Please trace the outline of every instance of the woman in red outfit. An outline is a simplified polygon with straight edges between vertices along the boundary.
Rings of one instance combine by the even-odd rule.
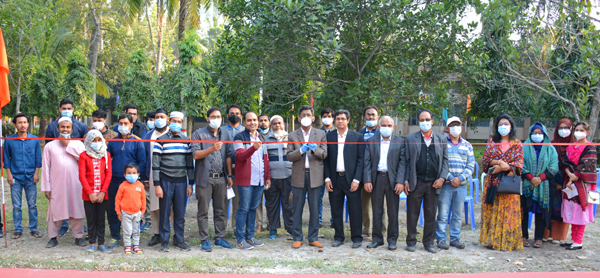
[[[82,194],[88,227],[88,235],[90,246],[86,251],[93,252],[97,250],[108,253],[112,252],[104,245],[105,225],[105,217],[108,204],[108,187],[110,183],[112,175],[112,167],[110,155],[106,150],[106,143],[101,133],[96,130],[90,130],[87,135],[84,144],[86,151],[80,154],[79,163],[79,178],[83,188]],[[98,248],[96,248],[96,239],[98,242]]]

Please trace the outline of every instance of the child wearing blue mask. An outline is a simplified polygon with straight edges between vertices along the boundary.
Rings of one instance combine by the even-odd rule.
[[[145,213],[146,205],[146,196],[144,186],[138,179],[139,177],[139,166],[134,163],[129,163],[125,165],[124,173],[126,180],[119,187],[115,201],[115,210],[121,223],[123,229],[124,249],[124,253],[129,255],[133,253],[140,254],[143,252],[139,247],[140,233],[140,224],[141,216]]]

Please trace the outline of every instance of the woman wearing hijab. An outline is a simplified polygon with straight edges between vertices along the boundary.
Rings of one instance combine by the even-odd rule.
[[[592,204],[587,202],[589,192],[596,190],[596,181],[597,183],[596,169],[597,155],[595,146],[591,145],[586,139],[590,132],[590,125],[584,122],[578,122],[575,126],[574,135],[577,142],[567,147],[566,157],[562,163],[566,165],[565,174],[565,181],[564,186],[575,192],[572,194],[563,194],[562,213],[563,222],[571,224],[571,235],[574,243],[563,243],[560,247],[566,247],[567,250],[578,250],[582,249],[582,240],[586,225],[594,221],[593,210]]]
[[[550,142],[547,131],[545,126],[537,122],[530,128],[529,137],[523,146],[524,164],[522,173],[523,181],[523,194],[521,197],[522,221],[521,222],[523,238],[523,247],[530,247],[528,232],[529,214],[531,212],[535,214],[535,234],[533,247],[538,248],[542,248],[542,241],[545,228],[551,228],[551,219],[553,199],[556,191],[554,177],[558,171],[558,156],[554,147],[550,145],[542,145]]]
[[[555,244],[563,243],[567,238],[569,226],[569,223],[564,223],[561,215],[562,197],[562,191],[564,182],[566,166],[561,163],[565,159],[568,145],[575,142],[573,134],[573,125],[570,119],[562,118],[558,123],[554,132],[554,137],[551,143],[553,143],[558,156],[559,166],[559,172],[554,176],[556,188],[554,197],[552,202],[551,229],[546,229],[544,235],[544,241],[550,241]]]
[[[110,155],[106,150],[107,149],[105,141],[100,131],[93,129],[88,132],[84,142],[85,152],[80,153],[79,164],[79,179],[83,188],[82,195],[88,227],[88,235],[90,246],[86,251],[93,252],[97,250],[107,253],[112,253],[104,244],[105,230],[105,217],[108,204],[108,187],[110,183],[112,175],[112,167]],[[98,241],[98,248],[96,248],[96,241]]]
[[[483,193],[483,198],[485,201],[482,205],[482,226],[480,232],[480,243],[487,246],[490,249],[508,251],[523,249],[521,225],[521,213],[520,196],[513,194],[498,194],[497,191],[501,175],[497,174],[509,172],[510,175],[519,175],[523,167],[523,149],[515,134],[515,126],[514,122],[510,116],[506,114],[502,114],[496,118],[493,138],[489,142],[483,156],[483,169],[486,173],[493,167],[493,172],[489,174],[485,181],[485,189]],[[513,167],[516,173],[513,173]]]

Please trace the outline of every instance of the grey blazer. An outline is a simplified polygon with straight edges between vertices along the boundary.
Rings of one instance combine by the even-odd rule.
[[[308,155],[310,170],[310,185],[312,189],[324,185],[324,160],[327,156],[327,144],[318,144],[317,148],[314,151],[310,150],[302,155],[300,149],[305,142],[302,129],[300,128],[288,134],[288,144],[286,152],[288,161],[292,161],[292,187],[299,188],[304,188],[305,164],[305,159]],[[326,135],[324,131],[313,127],[310,132],[309,137],[309,142],[327,142]]]
[[[399,136],[392,135],[387,157],[388,176],[391,187],[394,188],[396,183],[400,183],[404,184],[407,158],[406,157],[406,151],[405,140]],[[376,178],[377,177],[378,165],[380,158],[380,144],[373,144],[381,142],[381,134],[376,134],[366,141],[368,142],[365,147],[364,164],[363,183],[368,183],[366,182],[374,183]]]
[[[209,178],[209,173],[215,152],[213,152],[204,158],[195,160],[195,175],[196,185],[203,187],[207,186]],[[234,156],[233,144],[229,143],[224,143],[221,149],[223,168],[225,175],[223,179],[227,180],[227,175],[229,175],[226,164],[226,158]],[[212,130],[209,126],[197,130],[191,135],[191,140],[198,141],[208,141],[213,140],[211,136]],[[209,149],[215,144],[211,142],[191,143],[192,153],[193,157],[196,151]],[[220,135],[219,141],[232,141],[225,127],[221,127],[218,136]]]
[[[406,137],[407,153],[406,151],[407,163],[405,180],[408,180],[410,187],[410,191],[413,191],[416,187],[417,183],[416,164],[420,156],[420,152],[422,147],[421,141],[422,133],[420,131],[410,134]],[[447,141],[447,140],[443,135],[433,132],[435,151],[438,157],[439,164],[436,179],[442,178],[445,180],[447,179],[449,166],[448,159]],[[441,193],[441,188],[437,188],[436,193],[437,194]],[[443,143],[445,144],[438,144]]]

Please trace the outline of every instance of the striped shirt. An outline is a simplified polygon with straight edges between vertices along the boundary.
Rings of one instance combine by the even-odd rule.
[[[472,145],[466,140],[461,137],[458,144],[454,144],[449,136],[447,137],[448,147],[448,160],[449,164],[448,177],[447,182],[449,183],[453,178],[458,177],[461,182],[461,186],[467,184],[468,178],[472,176],[474,169],[475,160],[474,157],[474,153]]]
[[[187,142],[183,143],[173,142],[155,142],[153,147],[152,166],[153,179],[156,186],[161,179],[171,182],[182,183],[189,180],[189,184],[193,184],[195,177],[193,161],[193,157],[191,149],[191,144]],[[169,130],[167,133],[159,137],[158,140],[189,140],[189,138],[180,133],[176,135]]]

